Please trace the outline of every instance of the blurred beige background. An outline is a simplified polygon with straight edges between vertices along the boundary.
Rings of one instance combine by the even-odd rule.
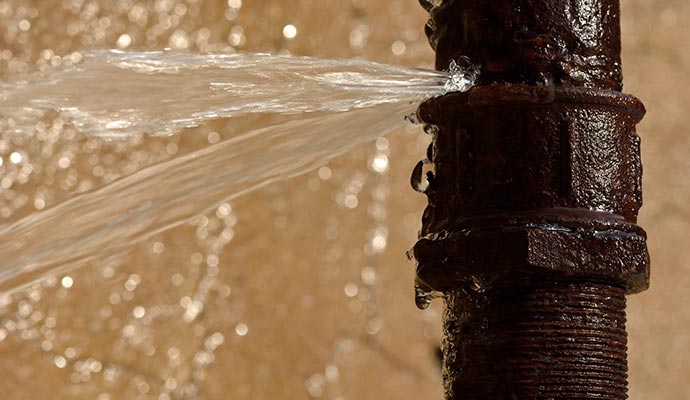
[[[412,290],[413,266],[403,254],[414,242],[425,200],[408,185],[411,168],[423,157],[427,138],[412,126],[333,161],[321,169],[220,206],[217,210],[132,248],[127,254],[103,259],[12,296],[0,297],[0,398],[5,399],[378,399],[441,399],[442,393],[436,349],[440,332],[439,303],[424,312],[415,309]],[[0,0],[0,75],[5,83],[52,67],[86,49],[159,50],[166,47],[196,51],[266,51],[328,57],[360,57],[392,64],[431,67],[433,55],[422,32],[426,16],[415,0],[204,0]],[[689,4],[681,0],[623,1],[623,56],[626,90],[644,100],[649,113],[639,127],[643,148],[645,202],[639,222],[648,231],[653,270],[651,290],[629,298],[630,399],[690,399],[689,373],[690,325],[688,257],[690,169],[690,99]],[[238,127],[264,123],[258,118],[245,121],[218,121],[171,138],[138,138],[116,143],[93,142],[60,122],[39,126],[32,137],[0,134],[0,217],[4,224],[160,160],[192,151],[233,134]],[[369,167],[373,156],[387,156],[389,169],[381,172]],[[13,152],[22,155],[19,163],[10,162]],[[60,162],[69,153],[69,163]]]

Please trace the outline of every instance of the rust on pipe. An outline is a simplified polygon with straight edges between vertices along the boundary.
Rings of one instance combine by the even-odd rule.
[[[419,239],[411,252],[417,262],[417,279],[423,286],[444,293],[444,383],[446,400],[627,399],[625,295],[645,290],[649,283],[649,265],[645,232],[636,223],[641,200],[640,142],[634,128],[644,114],[644,106],[635,97],[621,93],[619,1],[613,0],[419,0],[431,14],[425,30],[436,53],[436,68],[445,69],[451,60],[466,56],[482,67],[479,85],[467,92],[428,100],[417,111],[422,122],[436,126],[427,157],[435,165],[425,192],[428,198]]]

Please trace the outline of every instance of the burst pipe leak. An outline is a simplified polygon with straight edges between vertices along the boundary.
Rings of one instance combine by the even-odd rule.
[[[446,400],[627,399],[625,296],[648,288],[649,266],[645,232],[636,223],[641,197],[640,142],[634,128],[645,112],[637,98],[621,93],[619,0],[419,0],[431,14],[425,30],[436,53],[436,68],[445,69],[451,60],[466,56],[481,66],[480,82],[474,89],[425,101],[417,112],[423,122],[437,126],[428,154],[436,169],[425,193],[428,197],[420,238],[413,248],[419,282],[444,294],[443,374]]]

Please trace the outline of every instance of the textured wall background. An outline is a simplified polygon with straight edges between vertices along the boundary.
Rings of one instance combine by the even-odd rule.
[[[426,148],[425,135],[412,127],[338,159],[318,171],[253,193],[131,249],[127,254],[101,260],[20,293],[0,298],[0,399],[306,399],[441,399],[440,376],[436,351],[440,325],[438,303],[424,313],[415,309],[412,292],[413,267],[403,254],[414,241],[425,198],[409,189],[409,173]],[[303,0],[169,0],[112,2],[101,0],[0,0],[0,76],[7,82],[60,64],[65,57],[77,58],[84,49],[159,50],[166,47],[196,51],[268,51],[328,57],[360,57],[393,64],[430,67],[434,60],[423,33],[424,13],[414,0],[327,1]],[[688,350],[690,346],[688,294],[687,238],[690,234],[689,123],[690,56],[685,41],[690,35],[690,5],[682,1],[623,1],[623,58],[626,90],[645,101],[649,113],[639,127],[643,147],[645,198],[640,224],[648,230],[653,269],[651,290],[629,298],[631,399],[679,399],[690,397]],[[6,223],[127,174],[149,164],[198,149],[248,127],[267,123],[268,119],[250,118],[237,121],[221,120],[170,138],[142,137],[112,144],[89,140],[59,120],[39,121],[31,138],[0,133],[0,218]],[[370,166],[376,156],[389,160],[385,172]]]

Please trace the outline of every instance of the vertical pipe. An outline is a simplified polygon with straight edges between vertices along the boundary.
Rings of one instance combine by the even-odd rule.
[[[465,55],[482,68],[480,85],[466,93],[454,94],[424,102],[418,112],[422,121],[435,126],[435,136],[427,154],[435,167],[425,191],[428,198],[420,237],[412,252],[417,262],[417,279],[424,286],[444,293],[444,380],[446,400],[527,399],[627,399],[625,296],[648,288],[649,266],[645,233],[636,223],[641,201],[641,172],[639,140],[634,128],[645,112],[640,101],[621,92],[619,0],[419,0],[431,14],[426,31],[437,54],[436,66],[444,69],[450,61]]]

